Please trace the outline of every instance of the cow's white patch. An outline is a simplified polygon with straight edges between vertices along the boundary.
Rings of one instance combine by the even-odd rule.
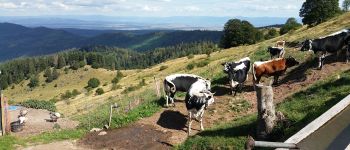
[[[260,65],[274,61],[277,61],[282,59],[284,58],[279,58],[275,59],[266,61],[258,61],[254,62],[254,66],[260,66]]]
[[[236,71],[241,70],[247,67],[246,66],[244,63],[241,63],[241,64],[235,67],[234,70]]]
[[[232,80],[230,82],[231,87],[236,87],[239,83],[239,82]]]
[[[204,82],[196,81],[198,82],[193,83],[189,90],[189,92],[188,92],[190,96],[197,95],[202,91],[207,90],[207,84]]]
[[[243,58],[236,62],[237,63],[244,61],[250,61],[250,58],[248,57],[244,57],[246,58]]]
[[[312,51],[312,42],[314,41],[310,40],[309,41],[309,51]]]
[[[324,36],[317,39],[322,39],[333,36],[340,34],[344,32],[349,32],[349,29],[345,29],[341,30],[337,32],[335,32],[326,36]]]

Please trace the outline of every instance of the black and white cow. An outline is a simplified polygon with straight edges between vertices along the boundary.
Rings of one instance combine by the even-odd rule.
[[[350,47],[350,29],[345,29],[347,30],[342,30],[340,31],[327,36],[316,39],[310,40],[306,40],[304,41],[302,46],[301,51],[312,51],[316,54],[317,52],[319,56],[319,69],[322,69],[323,65],[323,62],[325,58],[327,53],[335,53],[342,50],[347,45],[346,58],[347,63],[349,59]]]
[[[270,53],[271,59],[273,59],[276,55],[277,57],[278,58],[283,58],[285,53],[284,47],[273,47],[269,46],[267,51]]]
[[[228,74],[229,81],[231,89],[231,94],[237,95],[236,94],[237,92],[242,90],[243,84],[246,80],[248,78],[248,74],[250,67],[250,61],[249,57],[247,57],[235,62],[222,63],[224,64],[222,64],[224,67],[224,72]]]
[[[200,130],[204,130],[203,124],[203,120],[204,110],[208,108],[207,107],[213,103],[214,103],[214,93],[212,93],[208,90],[207,89],[207,85],[201,82],[195,82],[190,88],[186,95],[185,100],[186,107],[188,111],[188,137],[190,134],[191,130],[191,126],[193,119],[195,119],[200,122]]]
[[[173,103],[174,107],[175,106],[174,99],[175,94],[177,91],[186,92],[189,90],[192,85],[193,84],[197,82],[204,83],[206,86],[206,88],[209,92],[211,88],[211,82],[208,80],[196,75],[188,74],[174,74],[167,76],[164,80],[164,89],[166,96],[166,106],[168,106],[169,100]]]

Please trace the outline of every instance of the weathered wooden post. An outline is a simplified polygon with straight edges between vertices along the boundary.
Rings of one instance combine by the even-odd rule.
[[[272,131],[276,123],[276,116],[275,109],[273,101],[273,90],[271,85],[266,86],[261,84],[257,84],[259,85],[255,85],[256,93],[257,97],[258,117],[257,134],[257,138],[260,139],[266,139],[266,138]]]
[[[154,75],[155,88],[157,97],[160,98],[161,94],[160,93],[160,88],[159,83],[155,76]]]
[[[1,135],[5,135],[5,118],[4,105],[4,101],[3,96],[1,92],[1,88],[0,91],[0,116],[1,114],[0,119],[0,125]]]

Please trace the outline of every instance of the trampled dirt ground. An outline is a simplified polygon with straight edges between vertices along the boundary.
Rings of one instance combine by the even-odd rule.
[[[187,112],[183,100],[178,100],[176,103],[176,107],[164,108],[159,112],[149,118],[145,118],[129,126],[122,128],[110,130],[107,131],[107,135],[96,135],[99,133],[92,133],[88,134],[83,138],[77,142],[78,144],[73,143],[75,149],[159,149],[169,149],[173,146],[181,143],[185,141],[187,137]],[[350,69],[350,65],[343,62],[333,62],[332,59],[328,59],[326,63],[327,63],[321,71],[314,69],[307,71],[307,68],[315,68],[316,63],[313,61],[301,64],[295,68],[291,68],[290,72],[282,77],[279,86],[274,87],[274,98],[276,103],[280,102],[288,96],[310,85],[316,81],[328,78],[329,76],[338,72]],[[232,111],[230,102],[242,99],[246,100],[253,106],[243,114],[247,114],[256,112],[256,98],[255,92],[253,89],[251,79],[245,84],[244,92],[235,97],[229,95],[228,85],[223,86],[216,89],[218,93],[216,97],[215,102],[204,114],[204,128],[210,128],[217,124],[231,121],[236,117],[243,115]],[[194,121],[192,125],[192,135],[193,135],[199,132],[199,123]],[[71,149],[73,147],[66,147]],[[61,143],[67,142],[66,140]]]
[[[52,131],[57,129],[58,128],[54,129],[55,124],[58,124],[55,126],[61,129],[74,129],[79,123],[79,122],[71,120],[67,118],[61,118],[56,122],[49,122],[45,120],[50,119],[49,111],[41,109],[36,109],[26,108],[20,107],[20,109],[10,111],[10,116],[11,122],[16,121],[18,120],[18,116],[21,109],[25,109],[28,110],[28,114],[26,116],[27,119],[22,131],[14,133],[11,134],[13,135],[21,137],[22,137],[30,135],[36,135],[41,133],[44,132]]]

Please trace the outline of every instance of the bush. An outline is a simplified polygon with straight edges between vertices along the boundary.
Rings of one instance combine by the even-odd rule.
[[[209,64],[209,60],[204,60],[199,62],[195,65],[198,67],[203,67],[208,65]]]
[[[188,64],[186,67],[187,70],[192,70],[195,66],[196,65],[192,62],[193,63]]]
[[[191,54],[186,57],[189,59],[191,59],[195,57],[193,56],[195,55]]]
[[[100,81],[96,78],[91,78],[88,82],[88,86],[87,87],[95,88],[99,86],[100,85]]]
[[[61,95],[61,99],[68,99],[72,97],[72,93],[68,90],[63,94]]]
[[[76,96],[82,93],[80,92],[76,89],[75,89],[71,92],[72,94],[72,96]]]
[[[28,84],[29,87],[32,88],[39,86],[39,81],[38,77],[34,76],[36,77],[31,77],[30,82]]]
[[[146,85],[145,79],[142,79],[139,83],[140,88],[141,87]]]
[[[115,84],[117,84],[124,76],[119,69],[117,72],[117,75],[112,79],[112,83]]]
[[[98,88],[96,91],[97,96],[98,95],[100,95],[104,94],[104,90],[102,88]]]
[[[162,71],[168,68],[168,66],[161,66],[159,70],[160,71]]]
[[[55,112],[56,111],[56,107],[54,102],[50,101],[38,100],[26,100],[28,101],[21,102],[20,105],[24,107],[38,109],[46,109],[46,110]]]

